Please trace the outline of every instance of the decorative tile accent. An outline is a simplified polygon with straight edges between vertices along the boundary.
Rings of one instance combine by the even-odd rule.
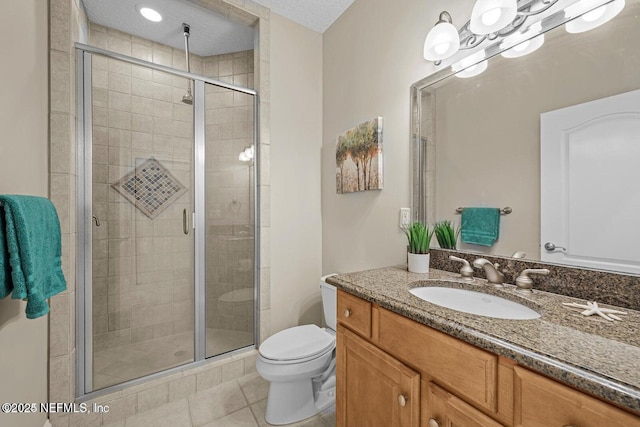
[[[171,172],[158,161],[155,158],[151,157],[138,166],[133,170],[111,185],[116,190],[148,217],[152,219],[156,217],[170,205],[187,191],[186,187],[179,182],[171,173]]]

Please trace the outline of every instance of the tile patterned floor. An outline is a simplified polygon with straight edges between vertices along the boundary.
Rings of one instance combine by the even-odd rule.
[[[108,424],[104,427],[266,427],[270,426],[264,419],[268,389],[268,382],[264,381],[256,372],[235,380],[223,383],[218,386],[192,394],[180,400],[171,402],[151,410],[134,415],[116,423]],[[335,427],[335,405],[320,414],[298,423],[289,424],[293,427]]]

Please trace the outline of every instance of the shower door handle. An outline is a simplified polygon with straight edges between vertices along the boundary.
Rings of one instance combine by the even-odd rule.
[[[187,213],[187,209],[183,209],[183,232],[186,236],[187,235],[189,234],[188,219]]]

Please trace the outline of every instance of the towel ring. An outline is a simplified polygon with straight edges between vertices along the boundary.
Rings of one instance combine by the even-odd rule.
[[[512,213],[512,208],[507,206],[501,209],[500,210],[500,214],[505,215]],[[457,214],[461,214],[463,212],[464,208],[463,207],[459,207],[455,210]]]

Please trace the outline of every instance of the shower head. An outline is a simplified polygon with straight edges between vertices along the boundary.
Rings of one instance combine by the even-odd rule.
[[[189,49],[189,45],[190,27],[187,23],[182,23],[185,41],[185,48],[186,62],[187,72],[190,72]],[[191,87],[191,80],[188,80],[187,94],[182,97],[182,102],[188,105],[193,105],[193,97]]]

